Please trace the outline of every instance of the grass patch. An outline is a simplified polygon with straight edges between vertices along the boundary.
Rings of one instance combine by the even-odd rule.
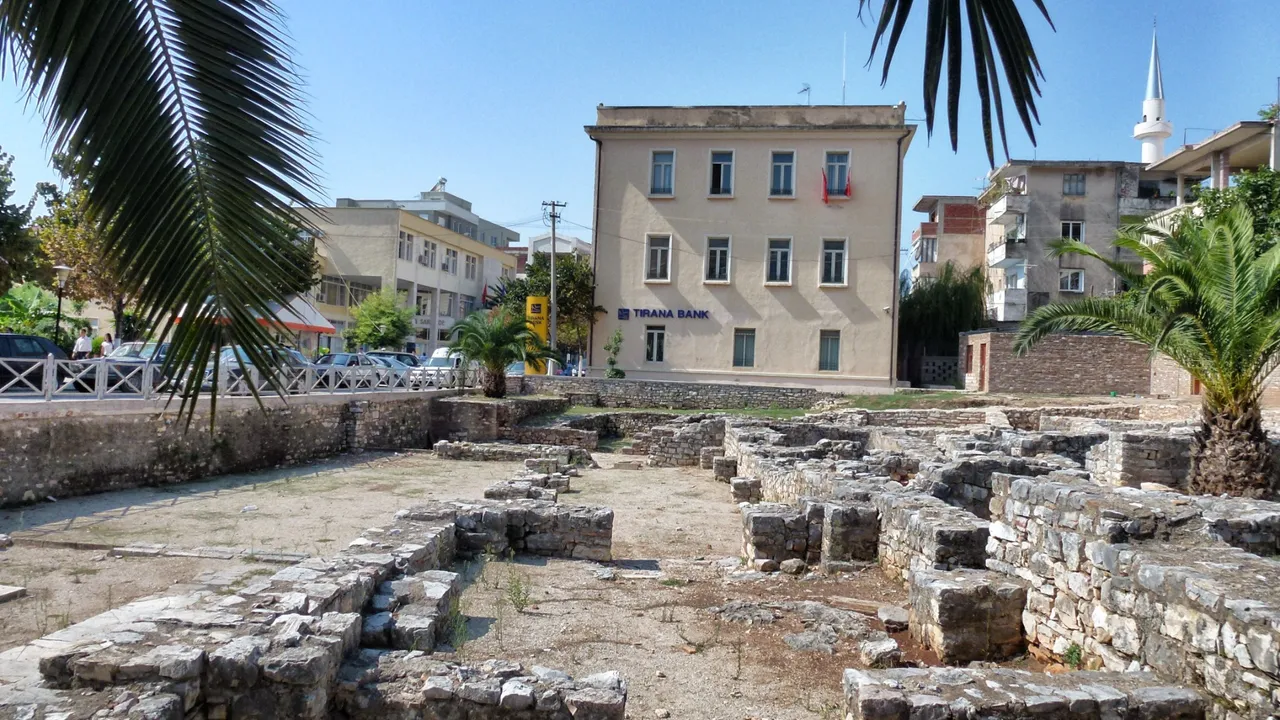
[[[660,581],[660,584],[667,587],[682,587],[688,584],[688,580],[680,578],[667,578]]]
[[[788,408],[745,408],[703,409],[663,408],[659,407],[647,408],[618,408],[575,406],[562,413],[551,418],[552,422],[564,419],[606,413],[658,413],[676,415],[714,414],[726,414],[777,419],[787,419],[800,416],[812,411],[806,409]]]

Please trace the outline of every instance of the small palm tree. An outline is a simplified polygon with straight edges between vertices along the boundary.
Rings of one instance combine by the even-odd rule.
[[[451,331],[451,349],[461,354],[466,364],[476,363],[482,368],[484,393],[486,397],[500,398],[506,395],[506,368],[513,363],[545,359],[554,357],[541,338],[530,329],[526,318],[502,309],[489,311],[475,311],[454,326]]]
[[[1129,265],[1108,258],[1078,241],[1064,240],[1054,244],[1054,253],[1086,255],[1107,264],[1128,283],[1131,289],[1113,298],[1089,298],[1073,303],[1052,304],[1034,311],[1023,324],[1014,347],[1024,353],[1049,333],[1068,330],[1110,332],[1132,339],[1170,357],[1203,387],[1201,421],[1192,450],[1192,466],[1189,489],[1195,493],[1265,497],[1275,492],[1275,467],[1262,423],[1259,400],[1267,379],[1280,363],[1280,246],[1260,252],[1250,212],[1239,205],[1217,219],[1184,222],[1172,229],[1151,226],[1121,232],[1115,246],[1135,253],[1150,270],[1144,275]],[[1144,235],[1156,241],[1143,243]]]

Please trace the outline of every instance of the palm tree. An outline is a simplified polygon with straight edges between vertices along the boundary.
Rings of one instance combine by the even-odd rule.
[[[476,363],[482,368],[484,393],[486,397],[500,398],[506,395],[506,369],[512,363],[546,359],[554,357],[541,338],[530,329],[526,318],[503,309],[474,311],[451,329],[452,342],[449,348],[461,354],[466,364]]]
[[[1035,141],[1033,125],[1039,121],[1035,100],[1040,94],[1039,82],[1043,75],[1026,27],[1014,0],[927,0],[924,58],[924,106],[927,131],[932,136],[938,92],[944,57],[947,65],[947,113],[953,150],[958,148],[958,122],[963,56],[963,29],[967,23],[972,47],[972,61],[979,96],[983,133],[989,162],[994,166],[992,104],[1005,155],[1009,155],[1005,127],[1001,86],[999,76],[1002,68],[1014,107],[1033,145]],[[881,0],[879,16],[868,61],[869,66],[881,42],[887,38],[881,85],[887,82],[890,66],[907,20],[913,7],[913,0]],[[1053,23],[1042,0],[1030,0],[1052,28]],[[875,0],[859,0],[858,15],[870,10]],[[967,20],[962,22],[962,6]]]
[[[1200,222],[1186,222],[1171,229],[1152,226],[1126,230],[1117,238],[1116,247],[1135,253],[1149,269],[1145,276],[1132,266],[1108,258],[1080,242],[1065,240],[1054,244],[1054,253],[1086,255],[1106,264],[1129,284],[1130,289],[1114,298],[1088,298],[1072,303],[1052,304],[1034,311],[1021,327],[1014,347],[1024,353],[1049,333],[1068,330],[1116,333],[1151,347],[1152,352],[1167,355],[1201,384],[1203,391],[1201,418],[1191,453],[1192,465],[1189,489],[1195,493],[1266,497],[1275,491],[1275,466],[1262,422],[1259,399],[1268,378],[1280,363],[1280,246],[1260,252],[1250,213],[1241,205],[1221,216]],[[1143,235],[1156,238],[1144,245]]]
[[[312,230],[297,208],[312,208],[307,194],[319,195],[308,131],[299,110],[300,83],[286,44],[280,14],[270,0],[92,0],[0,0],[0,53],[21,85],[46,118],[53,153],[67,156],[94,179],[86,197],[91,219],[102,236],[106,262],[115,270],[148,326],[173,335],[168,360],[173,375],[191,378],[182,392],[184,405],[192,402],[209,359],[224,342],[239,344],[250,362],[267,364],[276,342],[258,317],[274,317],[269,304],[286,302],[285,294],[310,268],[293,246],[295,234],[278,232],[281,226]],[[183,307],[188,309],[179,325],[172,320]]]

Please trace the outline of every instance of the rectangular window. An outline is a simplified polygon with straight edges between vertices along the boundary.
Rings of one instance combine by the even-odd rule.
[[[1080,196],[1085,195],[1085,175],[1082,173],[1066,173],[1063,177],[1063,195]]]
[[[844,285],[846,281],[845,263],[846,259],[846,240],[823,240],[822,279],[822,285]]]
[[[732,195],[733,151],[713,151],[711,155],[711,168],[710,195]]]
[[[465,258],[465,278],[468,280],[475,280],[477,276],[478,260],[476,256],[467,254]]]
[[[653,151],[651,155],[651,180],[650,195],[673,195],[674,151]]]
[[[937,238],[933,237],[922,237],[917,251],[916,260],[922,263],[937,263]]]
[[[1068,239],[1083,241],[1083,221],[1062,221],[1061,224],[1062,237]]]
[[[1061,292],[1080,293],[1084,293],[1084,270],[1076,269],[1060,270],[1059,276],[1059,288]]]
[[[407,241],[406,233],[403,231],[399,231],[399,236],[397,250],[397,257],[402,260],[407,258],[412,259],[411,245],[411,241]]]
[[[826,152],[826,171],[827,195],[849,196],[850,192],[849,177],[849,152]]]
[[[836,330],[824,330],[820,332],[819,365],[819,371],[839,371],[840,332]]]
[[[437,248],[436,243],[424,240],[422,253],[418,258],[419,263],[428,268],[434,268],[436,260],[436,252]]]
[[[645,281],[670,281],[670,258],[671,236],[650,236],[648,240],[645,277]]]
[[[766,283],[790,283],[791,255],[791,239],[769,239],[768,244],[768,254]]]
[[[459,312],[459,317],[465,318],[465,317],[476,309],[476,304],[477,300],[474,296],[464,295],[460,295]]]
[[[794,184],[793,180],[795,152],[785,151],[772,152],[770,195],[776,197],[790,197],[794,195]]]
[[[755,329],[746,329],[738,328],[734,333],[733,367],[754,367]]]
[[[729,282],[730,239],[726,237],[707,239],[707,261],[705,276],[705,282]]]
[[[646,326],[645,358],[647,362],[664,362],[665,354],[665,326]]]
[[[442,270],[451,274],[456,275],[458,271],[458,251],[454,249],[446,249],[445,254],[445,259],[442,265]]]
[[[441,293],[440,298],[440,302],[439,315],[444,316],[452,316],[454,312],[454,300],[455,298],[453,293]]]

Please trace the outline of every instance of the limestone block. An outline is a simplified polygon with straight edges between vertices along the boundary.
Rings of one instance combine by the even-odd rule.
[[[912,573],[909,580],[909,622],[912,636],[934,651],[944,663],[953,664],[981,660],[1003,659],[1020,653],[1025,646],[1022,617],[1027,595],[1027,583],[991,571],[962,569],[947,571],[919,570]]]

